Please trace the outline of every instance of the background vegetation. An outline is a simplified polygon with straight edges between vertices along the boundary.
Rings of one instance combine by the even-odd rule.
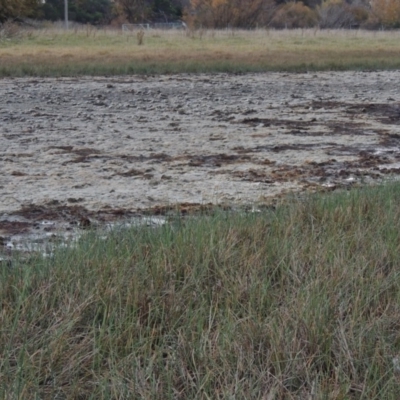
[[[0,333],[0,398],[83,399],[155,398],[172,399],[377,399],[398,400],[400,385],[400,184],[394,183],[381,186],[287,200],[277,206],[250,213],[216,211],[210,214],[182,219],[177,215],[161,228],[140,227],[114,231],[105,238],[93,232],[72,247],[58,249],[51,258],[15,259],[11,266],[3,265],[0,269],[1,328]]]
[[[202,29],[181,31],[177,30],[164,31],[160,30],[141,31],[142,36],[138,37],[138,31],[126,32],[94,28],[90,26],[65,31],[52,28],[43,30],[21,29],[14,24],[6,24],[0,34],[0,76],[59,76],[148,74],[157,73],[230,72],[293,71],[301,72],[317,70],[339,70],[352,69],[359,70],[400,68],[400,31],[321,30],[309,29],[285,30],[206,30]]]
[[[318,27],[323,28],[366,28],[375,29],[400,27],[400,0],[290,0],[170,0],[69,0],[69,11],[70,19],[78,22],[99,25],[113,24],[119,26],[124,22],[137,23],[144,23],[157,21],[165,22],[183,19],[190,27],[215,28],[252,28],[259,27],[292,28]],[[0,0],[0,23],[10,19],[22,21],[26,17],[54,21],[64,19],[64,0],[30,0]]]

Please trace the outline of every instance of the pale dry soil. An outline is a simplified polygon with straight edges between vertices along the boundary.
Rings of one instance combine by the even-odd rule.
[[[333,189],[400,175],[400,71],[384,72],[331,72],[300,74],[273,73],[238,75],[218,74],[214,75],[144,76],[98,78],[0,79],[0,241],[3,245],[3,253],[22,244],[25,237],[38,242],[63,236],[87,226],[145,214],[164,214],[168,209],[176,207],[184,212],[213,204],[229,206],[262,204],[293,191],[316,190],[320,188]]]

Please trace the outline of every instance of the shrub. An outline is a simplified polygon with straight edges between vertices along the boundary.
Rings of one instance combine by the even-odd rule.
[[[351,7],[343,0],[325,0],[317,9],[319,17],[320,27],[323,28],[348,28],[356,24],[356,20],[355,16],[351,11]]]
[[[353,6],[349,10],[353,16],[354,20],[354,23],[359,26],[364,24],[368,21],[369,17],[369,13],[368,9],[364,6]]]
[[[271,26],[278,28],[306,28],[316,26],[318,22],[318,20],[316,12],[303,4],[303,3],[290,2],[280,7],[275,14],[271,22]]]
[[[246,28],[255,27],[259,24],[262,24],[270,20],[272,14],[276,6],[274,0],[191,0],[190,4],[185,13],[185,21],[190,27],[219,28],[224,28],[228,27],[235,28]]]
[[[1,39],[5,39],[14,38],[20,36],[21,32],[21,28],[18,24],[11,21],[6,21],[5,23],[1,24],[0,25],[0,41]]]

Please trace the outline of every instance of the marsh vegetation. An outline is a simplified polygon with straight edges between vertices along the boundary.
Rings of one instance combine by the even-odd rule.
[[[2,305],[0,340],[0,397],[5,398],[84,398],[88,399],[115,398],[234,398],[273,399],[277,398],[396,399],[399,391],[398,357],[399,353],[400,235],[400,185],[396,182],[375,187],[286,199],[276,206],[248,212],[209,211],[201,216],[186,218],[175,215],[165,226],[116,231],[105,238],[90,232],[72,248],[58,249],[51,258],[16,259],[11,267],[2,265],[0,271],[0,298]]]

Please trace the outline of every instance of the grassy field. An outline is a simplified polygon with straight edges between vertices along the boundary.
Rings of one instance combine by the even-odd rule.
[[[104,239],[92,232],[74,248],[59,249],[51,258],[34,258],[29,261],[15,260],[13,267],[0,267],[0,398],[11,399],[359,399],[397,399],[400,391],[400,190],[399,182],[284,201],[278,206],[251,213],[221,211],[193,218],[175,218],[160,228],[137,228],[115,232]]]
[[[88,28],[84,29],[66,31],[53,29],[24,31],[17,31],[0,39],[0,77],[11,76],[56,76],[146,74],[191,72],[225,72],[300,71],[358,69],[389,69],[400,68],[400,32],[345,31],[298,30],[286,31],[263,30],[249,31],[145,31],[143,45],[138,45],[137,33]]]

